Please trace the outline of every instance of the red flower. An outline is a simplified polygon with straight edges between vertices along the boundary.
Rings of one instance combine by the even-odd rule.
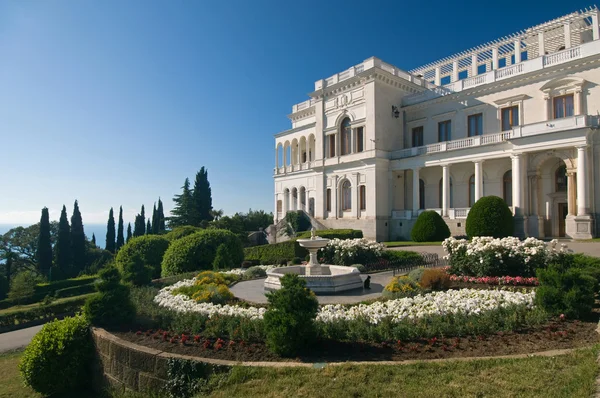
[[[194,342],[198,343],[200,341],[200,337],[199,335],[195,335],[194,338]]]
[[[138,334],[138,336],[142,334],[142,332],[138,330],[136,333],[137,336]]]

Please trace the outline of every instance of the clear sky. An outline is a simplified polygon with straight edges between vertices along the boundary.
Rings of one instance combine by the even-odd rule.
[[[580,1],[546,1],[538,5],[523,1],[401,2],[379,1],[285,1],[281,0],[177,1],[84,1],[0,1],[0,223],[27,224],[39,221],[41,207],[48,206],[53,220],[58,218],[61,205],[66,204],[70,218],[74,199],[78,199],[85,224],[105,223],[109,208],[123,206],[127,223],[144,203],[148,213],[160,195],[168,211],[186,176],[192,178],[202,165],[208,168],[214,207],[228,214],[251,209],[273,210],[274,134],[292,127],[286,117],[293,104],[304,101],[318,79],[325,78],[374,56],[407,70],[590,5]]]

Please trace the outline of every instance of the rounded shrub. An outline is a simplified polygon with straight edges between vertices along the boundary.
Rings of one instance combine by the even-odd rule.
[[[276,354],[283,356],[292,356],[296,355],[314,341],[316,334],[315,320],[318,308],[318,302],[314,293],[305,287],[305,282],[296,275],[288,274],[281,278],[281,289],[268,294],[269,307],[264,316],[264,326],[266,334],[266,342],[269,349]]]
[[[414,281],[405,275],[397,276],[392,278],[390,282],[385,287],[382,294],[383,297],[395,299],[396,298],[410,297],[422,292],[420,284]]]
[[[177,227],[172,230],[163,236],[171,242],[182,238],[189,235],[196,233],[202,230],[202,228],[193,226],[180,226],[182,227]]]
[[[408,273],[408,277],[413,281],[417,283],[420,283],[424,272],[425,272],[425,268],[424,267],[420,267],[412,270]]]
[[[480,236],[488,236],[496,238],[502,238],[512,236],[514,231],[514,225],[512,213],[505,201],[501,198],[496,196],[488,196],[480,198],[471,208],[466,219],[466,233],[469,238]]]
[[[36,391],[44,395],[61,396],[79,390],[89,382],[91,375],[91,369],[90,365],[94,356],[94,351],[89,329],[89,325],[82,316],[66,317],[62,320],[55,320],[44,325],[42,329],[35,335],[25,350],[19,366],[20,371],[25,383]]]
[[[152,271],[152,278],[159,278],[161,273],[161,264],[165,253],[170,243],[166,237],[161,235],[146,235],[133,238],[122,247],[117,254],[115,262],[121,273],[125,265],[131,262],[134,256],[138,256],[142,259],[143,264],[150,267]]]
[[[266,277],[267,275],[266,271],[262,268],[258,267],[251,267],[245,271],[244,276],[245,279],[253,279]]]
[[[411,231],[411,239],[416,242],[442,241],[450,236],[450,231],[447,225],[441,216],[436,211],[423,211],[418,217]]]
[[[197,290],[194,293],[191,298],[199,303],[225,304],[234,298],[233,294],[225,284],[219,284],[211,283],[209,284],[205,284],[199,285]]]
[[[131,258],[129,262],[124,264],[123,267],[122,280],[126,283],[135,286],[141,286],[150,285],[152,278],[152,269],[144,264],[144,263],[139,255],[136,255]]]
[[[449,289],[451,283],[450,278],[447,272],[441,269],[425,269],[423,273],[419,282],[420,286],[424,289],[428,289],[436,291]]]
[[[238,237],[233,233],[227,230],[215,229],[206,229],[191,235],[184,237],[173,242],[166,251],[162,263],[162,277],[169,276],[191,271],[212,269],[218,246],[222,244],[226,246],[231,263],[235,266],[239,266],[244,259],[244,253],[242,245]]]

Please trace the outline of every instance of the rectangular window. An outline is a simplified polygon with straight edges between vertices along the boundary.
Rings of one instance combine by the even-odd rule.
[[[283,201],[279,200],[277,202],[277,212],[280,213],[282,212],[282,202]]]
[[[360,206],[360,210],[366,210],[366,187],[365,185],[361,185],[359,188],[359,196]]]
[[[515,126],[519,126],[519,113],[518,106],[514,106],[510,107],[501,109],[501,119],[502,131],[510,130]]]
[[[573,116],[574,114],[574,99],[573,94],[572,94],[562,96],[553,98],[554,110],[554,118],[556,119]]]
[[[412,147],[416,147],[423,146],[423,126],[421,126],[412,129]]]
[[[438,125],[438,142],[450,141],[451,139],[451,122],[452,121],[448,120],[447,121],[439,122]]]
[[[335,157],[335,134],[332,134],[328,136],[328,147],[329,145],[328,152],[328,157],[331,158]]]
[[[351,153],[351,128],[347,128],[343,129],[341,133],[341,155],[347,155]]]
[[[331,189],[327,189],[326,192],[326,209],[328,212],[331,211]]]
[[[483,133],[483,118],[482,113],[478,113],[480,114],[476,114],[468,116],[468,136],[470,137],[480,135],[484,134]]]
[[[356,130],[356,152],[363,152],[364,148],[364,128],[359,126]]]

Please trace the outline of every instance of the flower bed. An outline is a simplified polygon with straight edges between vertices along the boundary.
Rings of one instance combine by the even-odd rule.
[[[540,281],[535,277],[519,277],[521,276],[513,277],[509,276],[497,277],[492,277],[488,276],[484,277],[460,276],[450,274],[450,280],[453,282],[458,282],[475,284],[498,285],[525,286],[538,286]]]
[[[470,241],[463,239],[448,238],[442,243],[450,263],[449,273],[456,275],[483,277],[488,276],[498,277],[505,276],[517,276],[530,277],[535,275],[535,270],[539,268],[545,268],[551,259],[558,254],[568,251],[565,244],[558,247],[558,241],[554,240],[547,245],[542,241],[534,238],[528,238],[522,241],[515,237],[509,237],[500,239],[489,237],[475,237]]]
[[[331,239],[327,246],[320,250],[319,255],[322,259],[321,262],[329,264],[341,265],[364,264],[370,263],[381,257],[385,249],[383,244],[368,240],[363,238],[351,239],[339,239]]]

